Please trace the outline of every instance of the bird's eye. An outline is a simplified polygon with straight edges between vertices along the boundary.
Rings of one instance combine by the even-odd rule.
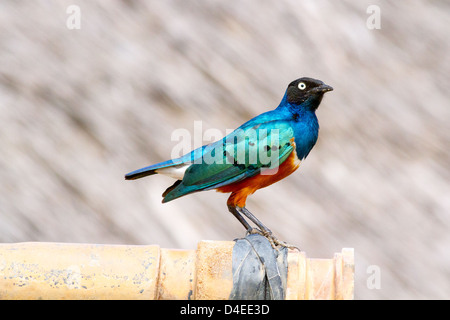
[[[304,90],[306,88],[306,84],[304,82],[300,82],[298,85],[298,87],[300,90]]]

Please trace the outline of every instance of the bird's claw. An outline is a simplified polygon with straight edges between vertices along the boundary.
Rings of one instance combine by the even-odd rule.
[[[265,232],[257,228],[251,228],[247,230],[246,235],[257,234],[261,235],[265,237],[268,237],[266,236],[271,235],[271,231],[269,234],[269,232]]]
[[[269,241],[277,246],[284,247],[282,248],[287,247],[285,248],[301,251],[297,246],[290,244],[284,241],[280,240],[275,237],[273,237],[271,241],[269,238]],[[275,249],[276,249],[273,245],[271,246]]]
[[[295,249],[299,251],[302,251],[296,246],[288,243],[279,239],[272,235],[272,232],[269,230],[265,231],[255,228],[251,228],[247,230],[247,235],[256,234],[262,235],[263,236],[268,239],[272,247],[272,248],[278,250],[279,248],[277,247],[285,247],[289,249]]]
[[[280,240],[274,236],[270,234],[271,235],[267,235],[266,237],[269,241],[271,244],[273,249],[279,250],[280,249],[279,247],[283,248],[294,249],[301,251],[297,246],[290,244],[284,241]]]

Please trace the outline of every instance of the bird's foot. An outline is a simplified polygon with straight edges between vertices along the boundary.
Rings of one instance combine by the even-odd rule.
[[[281,247],[291,249],[295,249],[299,251],[302,251],[297,246],[290,244],[275,237],[271,235],[269,236],[271,237],[267,237],[269,241],[274,249],[278,249],[278,247]]]
[[[254,234],[258,234],[263,236],[268,239],[272,247],[272,248],[278,250],[280,246],[281,247],[286,247],[289,249],[295,249],[299,251],[301,251],[297,246],[290,244],[275,237],[270,230],[261,230],[257,228],[251,228],[247,230],[247,235]]]
[[[246,233],[246,235],[257,234],[261,235],[265,237],[267,237],[267,236],[269,233],[263,231],[257,228],[249,228]]]

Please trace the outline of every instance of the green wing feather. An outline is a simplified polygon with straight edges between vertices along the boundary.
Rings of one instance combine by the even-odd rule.
[[[186,170],[183,180],[170,188],[165,194],[163,202],[167,202],[189,193],[217,188],[223,186],[251,177],[260,173],[263,169],[277,167],[286,160],[294,148],[293,142],[294,134],[293,130],[287,121],[271,121],[242,129],[238,129],[221,140],[207,146],[203,151],[203,155],[201,163],[194,163]]]

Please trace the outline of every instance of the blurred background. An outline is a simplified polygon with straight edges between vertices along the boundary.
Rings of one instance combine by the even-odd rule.
[[[170,140],[174,129],[194,130],[194,121],[202,121],[203,131],[213,128],[223,131],[233,129],[249,119],[278,105],[289,82],[303,76],[315,77],[334,87],[325,97],[317,113],[321,127],[318,143],[296,173],[271,187],[257,191],[248,201],[246,206],[280,238],[301,247],[312,258],[330,258],[344,247],[354,248],[356,262],[355,299],[417,299],[450,297],[450,171],[449,40],[450,6],[448,1],[245,1],[99,1],[75,0],[0,1],[0,242],[44,241],[122,244],[156,244],[168,248],[195,249],[199,240],[230,240],[244,236],[244,229],[226,208],[227,195],[209,190],[162,205],[161,194],[174,181],[161,175],[135,181],[124,181],[125,173],[169,158],[177,141]],[[372,16],[365,11],[371,4],[380,7],[381,29],[369,30],[366,22]],[[66,24],[71,15],[65,12],[70,5],[77,5],[81,10],[80,29],[69,29]],[[372,265],[381,271],[381,287],[373,290],[367,285]]]

